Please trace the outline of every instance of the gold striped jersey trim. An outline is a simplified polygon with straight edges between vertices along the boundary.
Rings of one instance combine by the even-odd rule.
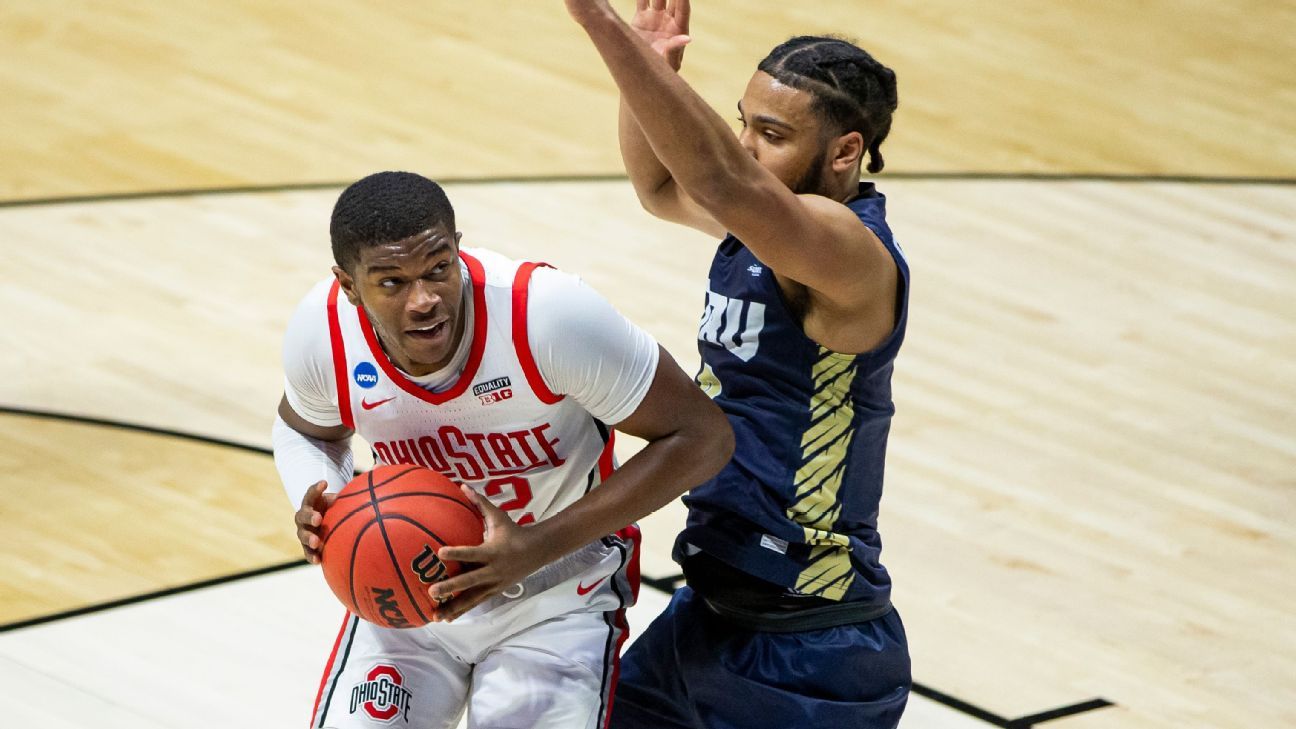
[[[855,417],[851,386],[857,373],[854,355],[841,354],[819,347],[819,357],[812,370],[814,392],[808,405],[811,415],[810,423],[802,438],[801,464],[795,476],[795,502],[787,512],[790,518],[804,529],[806,543],[811,545],[810,562],[797,579],[797,589],[802,592],[840,601],[853,582],[856,573],[850,559],[848,537],[831,531],[841,512],[839,493],[847,464],[846,458],[856,431],[852,427]]]

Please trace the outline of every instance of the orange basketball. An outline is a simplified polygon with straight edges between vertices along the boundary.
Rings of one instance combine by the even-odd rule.
[[[461,493],[459,486],[437,472],[415,465],[380,466],[359,476],[346,485],[324,515],[321,529],[323,574],[332,591],[351,612],[365,620],[387,628],[411,628],[428,624],[436,612],[436,604],[427,593],[429,585],[463,571],[459,562],[443,562],[435,555],[439,547],[477,545],[483,541],[484,521]]]

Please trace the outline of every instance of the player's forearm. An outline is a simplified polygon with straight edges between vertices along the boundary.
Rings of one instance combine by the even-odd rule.
[[[310,486],[321,480],[329,482],[329,491],[337,491],[351,479],[353,474],[353,458],[349,438],[337,441],[328,441],[305,435],[293,428],[281,417],[277,417],[271,432],[275,464],[288,497],[294,508],[300,505],[303,496]]]
[[[733,436],[727,420],[716,409],[717,418],[699,421],[695,426],[651,442],[619,468],[601,485],[564,510],[532,527],[545,531],[543,542],[551,551],[555,559],[605,535],[612,533],[654,512],[718,473],[733,454]]]
[[[618,134],[620,151],[626,171],[639,199],[645,208],[651,212],[656,198],[667,183],[671,181],[671,173],[654,152],[637,120],[623,96],[619,105]]]
[[[682,189],[706,209],[711,201],[722,200],[734,192],[734,185],[751,178],[750,168],[758,164],[741,146],[727,124],[658,54],[615,14],[599,14],[581,22],[608,68],[654,157]]]

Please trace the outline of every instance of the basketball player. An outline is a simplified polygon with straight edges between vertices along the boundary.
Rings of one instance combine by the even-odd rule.
[[[677,74],[688,38],[688,0],[638,0],[632,26],[624,23],[605,0],[565,0],[569,12],[588,34],[621,92],[620,144],[627,171],[647,211],[722,238],[711,267],[699,339],[703,365],[697,381],[727,413],[736,435],[736,455],[723,471],[687,495],[688,521],[674,548],[688,583],[625,655],[612,726],[622,728],[896,727],[911,684],[907,644],[901,621],[889,603],[890,577],[879,561],[878,511],[892,402],[890,388],[892,365],[905,332],[909,269],[885,221],[885,198],[859,175],[866,156],[869,172],[878,172],[897,99],[894,73],[853,44],[832,38],[798,37],[777,46],[759,65],[737,105],[742,130],[737,136]]]
[[[437,183],[412,173],[384,172],[364,178],[346,189],[335,204],[331,225],[335,277],[320,283],[304,298],[288,326],[284,348],[286,386],[274,430],[275,460],[297,512],[298,537],[312,563],[319,560],[319,525],[336,492],[351,476],[350,438],[357,433],[370,445],[380,464],[417,463],[459,481],[486,518],[485,542],[478,547],[440,550],[439,557],[475,563],[470,571],[433,586],[432,596],[444,601],[434,622],[422,628],[387,629],[347,616],[325,671],[311,726],[454,728],[466,707],[469,727],[591,728],[604,725],[616,676],[618,651],[626,631],[623,612],[637,594],[636,531],[628,525],[718,472],[732,451],[732,433],[722,413],[656,343],[573,276],[485,251],[462,249],[451,203]],[[645,449],[613,471],[612,427],[647,440]]]

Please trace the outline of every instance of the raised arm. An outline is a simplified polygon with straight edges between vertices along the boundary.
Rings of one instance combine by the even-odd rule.
[[[586,31],[604,61],[647,142],[676,185],[722,227],[739,237],[757,256],[779,274],[812,290],[830,303],[847,309],[869,302],[895,275],[895,266],[877,237],[842,203],[815,195],[797,195],[732,134],[726,122],[666,64],[646,41],[617,15],[606,0],[565,0],[570,14]],[[856,165],[864,147],[859,135],[849,136],[845,146],[834,151],[833,165]],[[677,13],[686,0],[658,1],[664,7]]]
[[[659,160],[633,113],[623,97],[619,106],[618,132],[620,149],[627,173],[645,210],[659,218],[691,227],[716,237],[724,236],[725,228],[689,197],[675,182],[666,166]],[[629,24],[676,73],[681,68],[685,46],[689,43],[689,3],[678,2],[669,7],[662,1],[637,0],[636,13]]]

